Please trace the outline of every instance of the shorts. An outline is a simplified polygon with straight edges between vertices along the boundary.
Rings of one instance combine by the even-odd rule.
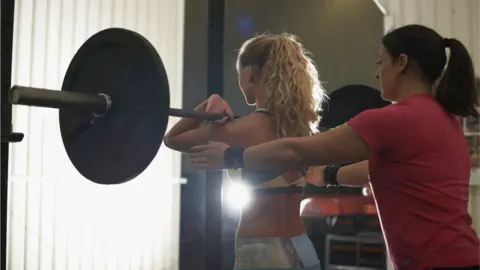
[[[234,270],[250,270],[254,269],[269,270],[283,270],[287,269],[310,270],[321,270],[320,262],[313,245],[309,238],[305,234],[291,238],[237,238],[235,246],[235,263]]]

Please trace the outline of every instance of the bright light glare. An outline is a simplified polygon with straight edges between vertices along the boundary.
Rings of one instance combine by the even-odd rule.
[[[246,206],[247,206],[250,201],[251,197],[251,192],[249,187],[245,184],[237,181],[233,182],[233,180],[224,190],[223,198],[226,205],[231,208],[236,209],[241,209]]]
[[[368,188],[367,187],[363,187],[362,192],[363,196],[368,196],[369,195]]]
[[[363,196],[372,196],[372,190],[370,186],[371,185],[367,185],[363,187],[362,192]]]

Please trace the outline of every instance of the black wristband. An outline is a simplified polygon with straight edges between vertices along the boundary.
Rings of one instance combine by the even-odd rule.
[[[245,150],[245,148],[233,147],[228,147],[224,152],[223,160],[226,167],[227,168],[236,169],[240,169],[244,167],[243,156],[243,154]]]
[[[324,181],[325,185],[330,186],[338,186],[340,185],[337,180],[337,173],[341,166],[332,165],[328,165],[324,170]]]

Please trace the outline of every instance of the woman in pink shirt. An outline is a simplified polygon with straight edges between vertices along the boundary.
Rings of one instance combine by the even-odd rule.
[[[408,25],[391,31],[383,37],[379,54],[377,76],[380,81],[383,98],[395,103],[383,108],[364,111],[345,124],[329,131],[308,137],[286,138],[246,148],[238,148],[215,142],[191,149],[191,158],[198,168],[215,169],[228,168],[246,168],[252,170],[274,170],[343,163],[364,160],[343,168],[343,176],[325,178],[325,185],[361,185],[370,182],[381,222],[390,257],[396,269],[479,269],[480,253],[479,239],[472,226],[472,221],[467,211],[471,170],[469,148],[463,132],[459,117],[480,117],[476,108],[479,102],[475,84],[473,63],[464,45],[456,39],[444,38],[432,29],[419,25]],[[446,50],[451,51],[448,59]]]

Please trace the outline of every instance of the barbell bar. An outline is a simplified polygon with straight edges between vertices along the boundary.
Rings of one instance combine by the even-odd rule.
[[[65,75],[61,91],[23,86],[12,86],[10,93],[10,102],[15,105],[24,105],[59,109],[59,120],[61,136],[67,155],[78,172],[90,181],[100,184],[119,184],[132,180],[148,167],[156,155],[163,141],[168,122],[168,116],[187,117],[210,121],[223,119],[227,114],[219,113],[202,113],[170,108],[170,100],[168,78],[162,60],[150,42],[138,33],[126,29],[116,28],[109,28],[94,34],[78,50],[70,63]]]
[[[109,95],[101,93],[96,95],[47,89],[19,86],[13,86],[10,93],[10,100],[13,105],[23,105],[37,107],[52,108],[56,109],[65,108],[83,110],[90,110],[96,117],[100,117],[108,112],[112,105],[112,101]],[[190,111],[174,108],[169,108],[168,116],[181,117],[186,117],[209,121],[222,120],[227,114],[222,113],[215,113]],[[142,110],[142,108],[133,107],[130,109]]]

